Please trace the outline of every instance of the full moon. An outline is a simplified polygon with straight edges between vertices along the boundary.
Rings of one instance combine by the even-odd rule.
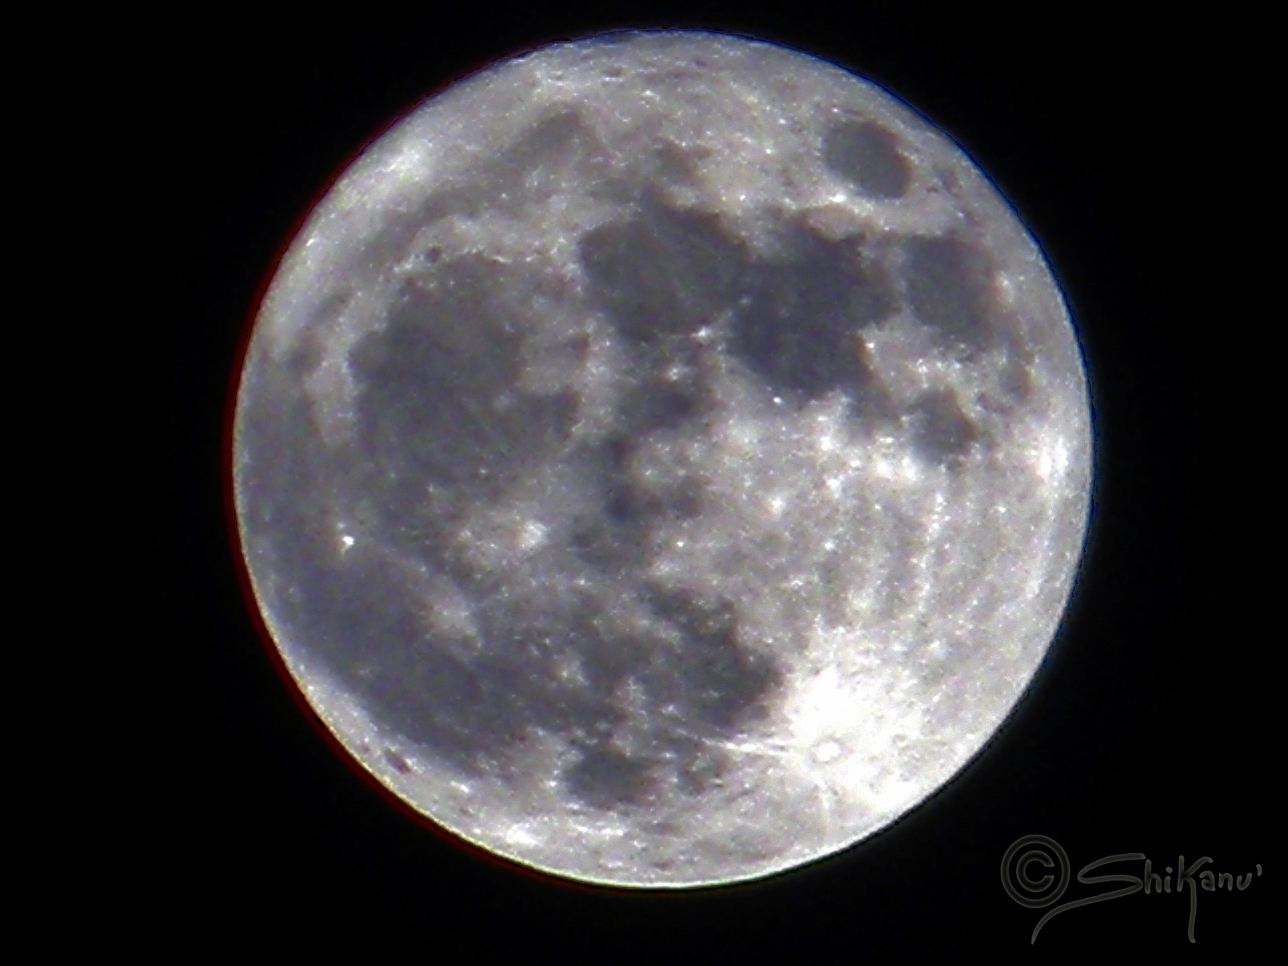
[[[1087,525],[1091,471],[1091,412],[1082,360],[1066,307],[1035,240],[965,152],[897,98],[835,65],[773,44],[703,31],[618,33],[550,46],[492,66],[431,98],[368,147],[332,187],[291,243],[258,310],[235,397],[232,470],[240,548],[265,625],[306,701],[356,761],[419,814],[486,851],[555,876],[620,887],[683,888],[755,879],[832,854],[878,832],[943,786],[998,729],[1036,672],[1066,608]]]

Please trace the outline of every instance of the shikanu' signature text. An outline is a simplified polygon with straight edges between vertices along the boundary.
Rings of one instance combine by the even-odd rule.
[[[1254,872],[1238,875],[1204,867],[1213,861],[1210,856],[1204,856],[1187,865],[1184,855],[1179,856],[1175,868],[1168,864],[1160,874],[1143,853],[1125,853],[1107,856],[1087,864],[1077,874],[1078,881],[1085,885],[1128,883],[1120,888],[1064,903],[1048,911],[1036,924],[1031,937],[1033,944],[1044,925],[1060,912],[1137,893],[1181,893],[1189,885],[1190,903],[1188,938],[1193,943],[1199,888],[1211,892],[1245,890],[1252,884]],[[1044,908],[1058,902],[1070,882],[1070,864],[1064,849],[1054,840],[1042,835],[1028,835],[1017,840],[1007,849],[1001,864],[1002,883],[1008,895],[1016,902],[1028,908]],[[1122,873],[1090,875],[1094,870],[1121,863],[1143,862],[1143,877]],[[1030,874],[1036,865],[1048,870],[1060,869],[1058,874]],[[1262,867],[1257,863],[1255,876],[1262,875]]]

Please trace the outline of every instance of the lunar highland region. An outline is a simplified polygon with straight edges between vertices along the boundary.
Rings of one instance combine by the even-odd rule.
[[[1065,609],[1087,522],[1091,447],[1086,383],[1069,315],[1037,246],[1005,201],[956,144],[881,89],[823,61],[773,45],[709,33],[624,34],[553,46],[492,67],[436,96],[373,144],[329,192],[292,243],[262,304],[243,369],[234,429],[236,511],[243,552],[265,623],[310,705],[364,768],[429,819],[496,854],[556,875],[609,885],[676,888],[758,878],[839,851],[890,824],[953,777],[999,727],[1036,671]]]

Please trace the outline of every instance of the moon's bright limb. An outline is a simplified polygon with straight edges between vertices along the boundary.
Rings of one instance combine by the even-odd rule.
[[[318,206],[287,253],[260,309],[241,380],[234,431],[236,509],[247,565],[266,624],[311,706],[365,768],[424,815],[490,851],[559,875],[614,885],[681,887],[753,878],[834,852],[879,830],[944,784],[996,730],[1036,671],[1066,604],[1088,517],[1090,414],[1080,355],[1063,302],[1036,245],[992,186],[954,144],[880,89],[822,61],[777,46],[706,33],[658,32],[559,44],[490,68],[425,104],[369,148]]]

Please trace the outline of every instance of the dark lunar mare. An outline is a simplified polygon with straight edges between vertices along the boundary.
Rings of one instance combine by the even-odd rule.
[[[965,415],[955,394],[947,389],[926,393],[913,403],[907,416],[914,432],[914,448],[923,458],[935,462],[949,464],[966,453],[980,435],[977,426]]]
[[[896,306],[892,288],[883,271],[864,257],[861,238],[830,241],[796,225],[781,239],[782,257],[758,261],[748,273],[747,297],[735,317],[731,347],[735,355],[777,392],[793,398],[815,398],[837,389],[853,400],[869,390],[875,380],[858,337],[861,330],[890,315]]]
[[[604,519],[618,534],[625,587],[638,587],[655,619],[649,630],[628,638],[603,619],[611,601],[560,601],[493,586],[450,548],[445,541],[453,512],[503,491],[518,475],[553,457],[568,438],[577,402],[566,393],[540,397],[515,390],[524,321],[513,294],[527,283],[476,259],[444,260],[395,299],[384,327],[360,340],[350,358],[357,385],[357,443],[335,449],[322,444],[297,373],[247,397],[242,478],[258,572],[290,578],[263,584],[269,612],[282,622],[285,636],[340,679],[378,723],[465,772],[519,771],[526,740],[535,730],[561,735],[578,753],[563,779],[570,793],[599,808],[639,803],[668,779],[692,794],[720,778],[720,758],[704,748],[704,738],[727,733],[753,714],[781,680],[771,663],[740,648],[733,605],[645,587],[643,538],[650,521],[667,512],[694,512],[635,494],[615,505],[611,490],[626,481],[631,437],[606,441],[596,453],[606,475]],[[450,577],[473,603],[479,638],[453,641],[432,634],[426,612],[426,574]],[[682,389],[670,386],[647,398],[639,433],[673,425],[690,411]],[[590,685],[566,682],[557,672],[571,655],[585,671]],[[639,691],[638,708],[623,710],[621,688]],[[339,521],[356,542],[341,554]]]
[[[649,191],[643,193],[629,218],[588,231],[579,242],[580,259],[594,299],[610,316],[616,326],[631,342],[649,344],[675,335],[686,336],[713,320],[716,313],[730,305],[745,274],[749,259],[743,245],[722,230],[717,215],[675,209]]]
[[[902,275],[909,305],[915,317],[935,331],[949,344],[966,349],[984,349],[990,347],[998,336],[996,306],[990,291],[992,268],[988,255],[979,244],[960,237],[917,237],[906,239],[903,246]]]
[[[898,149],[896,135],[874,123],[847,118],[830,124],[823,135],[822,153],[825,166],[848,182],[867,198],[892,199],[904,196],[911,182],[912,166]]]

